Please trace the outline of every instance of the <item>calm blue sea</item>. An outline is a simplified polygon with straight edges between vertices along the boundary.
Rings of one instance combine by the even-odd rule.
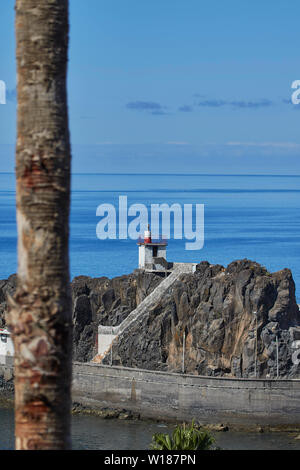
[[[173,261],[182,261],[199,262],[204,260],[225,265],[234,260],[246,257],[261,263],[272,272],[287,267],[291,269],[297,286],[297,298],[300,303],[300,176],[271,176],[259,175],[253,176],[219,175],[163,175],[75,174],[72,183],[71,236],[70,251],[72,277],[82,274],[93,276],[106,276],[111,277],[132,272],[137,266],[137,246],[133,240],[113,240],[99,241],[96,236],[96,225],[99,220],[96,216],[96,209],[99,204],[110,203],[118,207],[118,196],[127,195],[129,205],[133,203],[142,203],[148,206],[153,203],[205,204],[205,247],[199,251],[186,251],[184,240],[170,240],[168,248],[168,260]],[[16,272],[16,235],[14,174],[0,174],[0,280]]]

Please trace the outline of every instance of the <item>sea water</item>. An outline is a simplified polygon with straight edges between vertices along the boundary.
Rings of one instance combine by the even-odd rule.
[[[128,196],[128,204],[143,203],[148,207],[153,203],[205,204],[205,241],[203,249],[198,251],[185,251],[185,240],[170,240],[167,253],[168,259],[174,261],[200,262],[204,260],[225,265],[236,259],[246,258],[254,260],[266,266],[269,271],[276,271],[287,267],[291,269],[297,287],[297,298],[300,303],[300,176],[274,176],[186,175],[124,175],[82,174],[72,176],[71,233],[70,244],[71,276],[86,275],[97,277],[104,276],[112,277],[132,272],[137,266],[138,257],[136,243],[132,240],[99,240],[96,236],[96,226],[99,220],[95,213],[99,204],[112,203],[117,209],[119,195]],[[100,449],[148,449],[152,433],[169,431],[161,425],[138,422],[103,421],[102,419],[88,416],[74,416],[73,421],[73,448]],[[16,252],[15,187],[13,174],[0,174],[0,279],[6,278],[17,270]],[[299,448],[299,441],[294,441],[294,436],[287,434],[272,434],[222,433],[217,436],[217,444],[226,449],[292,449]],[[0,409],[0,448],[13,448],[13,410]]]
[[[117,419],[107,420],[98,417],[86,415],[76,415],[72,417],[72,448],[75,450],[137,450],[150,449],[153,433],[166,433],[171,434],[175,425],[169,425],[147,421],[122,421]],[[240,450],[300,450],[300,441],[296,439],[298,433],[278,432],[271,433],[243,432],[234,432],[231,431],[215,433],[216,445],[223,449]],[[14,448],[14,421],[13,410],[8,408],[0,408],[0,450],[10,450]]]
[[[205,209],[205,238],[203,250],[185,250],[185,240],[169,240],[167,255],[169,261],[198,262],[206,260],[214,264],[227,265],[234,260],[246,258],[259,262],[272,272],[286,267],[291,269],[297,288],[296,292],[298,303],[300,299],[300,176],[232,175],[102,174],[74,174],[72,178],[72,185],[70,231],[70,247],[71,277],[82,275],[97,277],[105,276],[112,277],[129,273],[137,268],[138,260],[137,246],[135,240],[99,240],[96,235],[96,226],[100,219],[96,215],[96,210],[99,205],[105,203],[113,204],[117,211],[119,196],[127,196],[129,205],[140,202],[148,207],[155,204],[204,204]],[[17,270],[16,244],[17,238],[15,215],[15,189],[14,174],[2,174],[0,176],[0,279],[6,278]]]

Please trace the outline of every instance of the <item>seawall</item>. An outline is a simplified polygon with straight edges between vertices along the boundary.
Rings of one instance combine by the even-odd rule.
[[[170,373],[108,366],[96,364],[78,363],[73,363],[73,385],[72,389],[73,401],[89,408],[96,409],[110,408],[117,409],[125,409],[139,414],[143,418],[152,418],[160,420],[195,420],[205,424],[223,423],[233,426],[250,428],[260,426],[283,429],[300,429],[300,380],[246,379],[219,378],[176,374]],[[0,366],[0,398],[12,393],[12,367],[6,366]]]
[[[190,420],[194,419],[202,423],[224,423],[244,427],[253,427],[258,425],[282,428],[300,428],[300,380],[244,379],[219,378],[177,374],[144,370],[104,366],[106,365],[75,363],[73,371],[73,401],[95,408],[100,407],[123,408],[139,413],[143,417],[148,418],[178,420]]]

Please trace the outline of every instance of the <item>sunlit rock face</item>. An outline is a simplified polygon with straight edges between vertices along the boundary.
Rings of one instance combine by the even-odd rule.
[[[258,377],[277,377],[277,350],[276,335],[278,339],[278,372],[281,377],[300,377],[300,370],[295,359],[295,342],[300,339],[300,316],[295,297],[295,287],[291,272],[287,269],[274,273],[269,273],[265,268],[254,262],[247,260],[239,260],[231,263],[227,268],[203,262],[198,265],[195,274],[184,274],[170,289],[168,293],[144,316],[142,324],[134,325],[120,337],[113,349],[114,363],[125,366],[178,372],[182,371],[184,332],[185,334],[185,347],[184,368],[186,373],[214,376],[254,377],[255,371],[255,358],[257,349],[257,360],[256,371]]]
[[[4,327],[6,322],[7,306],[7,302],[8,296],[13,296],[15,292],[16,288],[17,281],[17,277],[14,273],[14,275],[11,275],[8,279],[4,280],[0,280],[0,328]]]
[[[238,260],[225,267],[204,262],[197,265],[195,273],[182,275],[156,303],[146,312],[138,323],[134,323],[114,342],[112,358],[114,364],[130,367],[179,372],[183,370],[183,343],[185,339],[184,369],[186,373],[213,376],[253,377],[256,373],[258,377],[276,377],[278,372],[280,377],[300,378],[300,372],[297,343],[300,339],[300,315],[295,296],[295,286],[290,270],[286,269],[271,274],[259,264],[248,260]],[[137,271],[131,274],[110,279],[79,276],[71,282],[74,327],[73,342],[73,360],[85,362],[93,359],[97,352],[97,325],[118,326],[159,284],[164,279],[159,274]],[[8,294],[13,295],[16,285],[16,275],[0,282],[0,327],[4,327]]]

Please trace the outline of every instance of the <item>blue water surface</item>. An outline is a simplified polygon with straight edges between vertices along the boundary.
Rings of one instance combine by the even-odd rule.
[[[225,265],[236,259],[246,258],[254,260],[266,266],[269,271],[276,271],[287,267],[292,270],[297,288],[296,292],[299,303],[300,296],[300,176],[230,175],[189,175],[77,174],[72,176],[71,237],[70,243],[71,277],[83,274],[96,277],[105,276],[112,277],[132,272],[137,266],[138,257],[136,241],[130,240],[99,240],[96,236],[96,225],[100,219],[96,215],[97,206],[103,203],[111,203],[118,209],[118,199],[120,195],[128,196],[128,205],[135,203],[143,203],[149,208],[153,203],[205,204],[205,242],[202,250],[190,251],[185,249],[185,240],[170,240],[167,255],[170,261],[200,262],[204,260]],[[1,256],[0,279],[6,278],[16,271],[15,183],[13,174],[0,174],[0,250]]]

